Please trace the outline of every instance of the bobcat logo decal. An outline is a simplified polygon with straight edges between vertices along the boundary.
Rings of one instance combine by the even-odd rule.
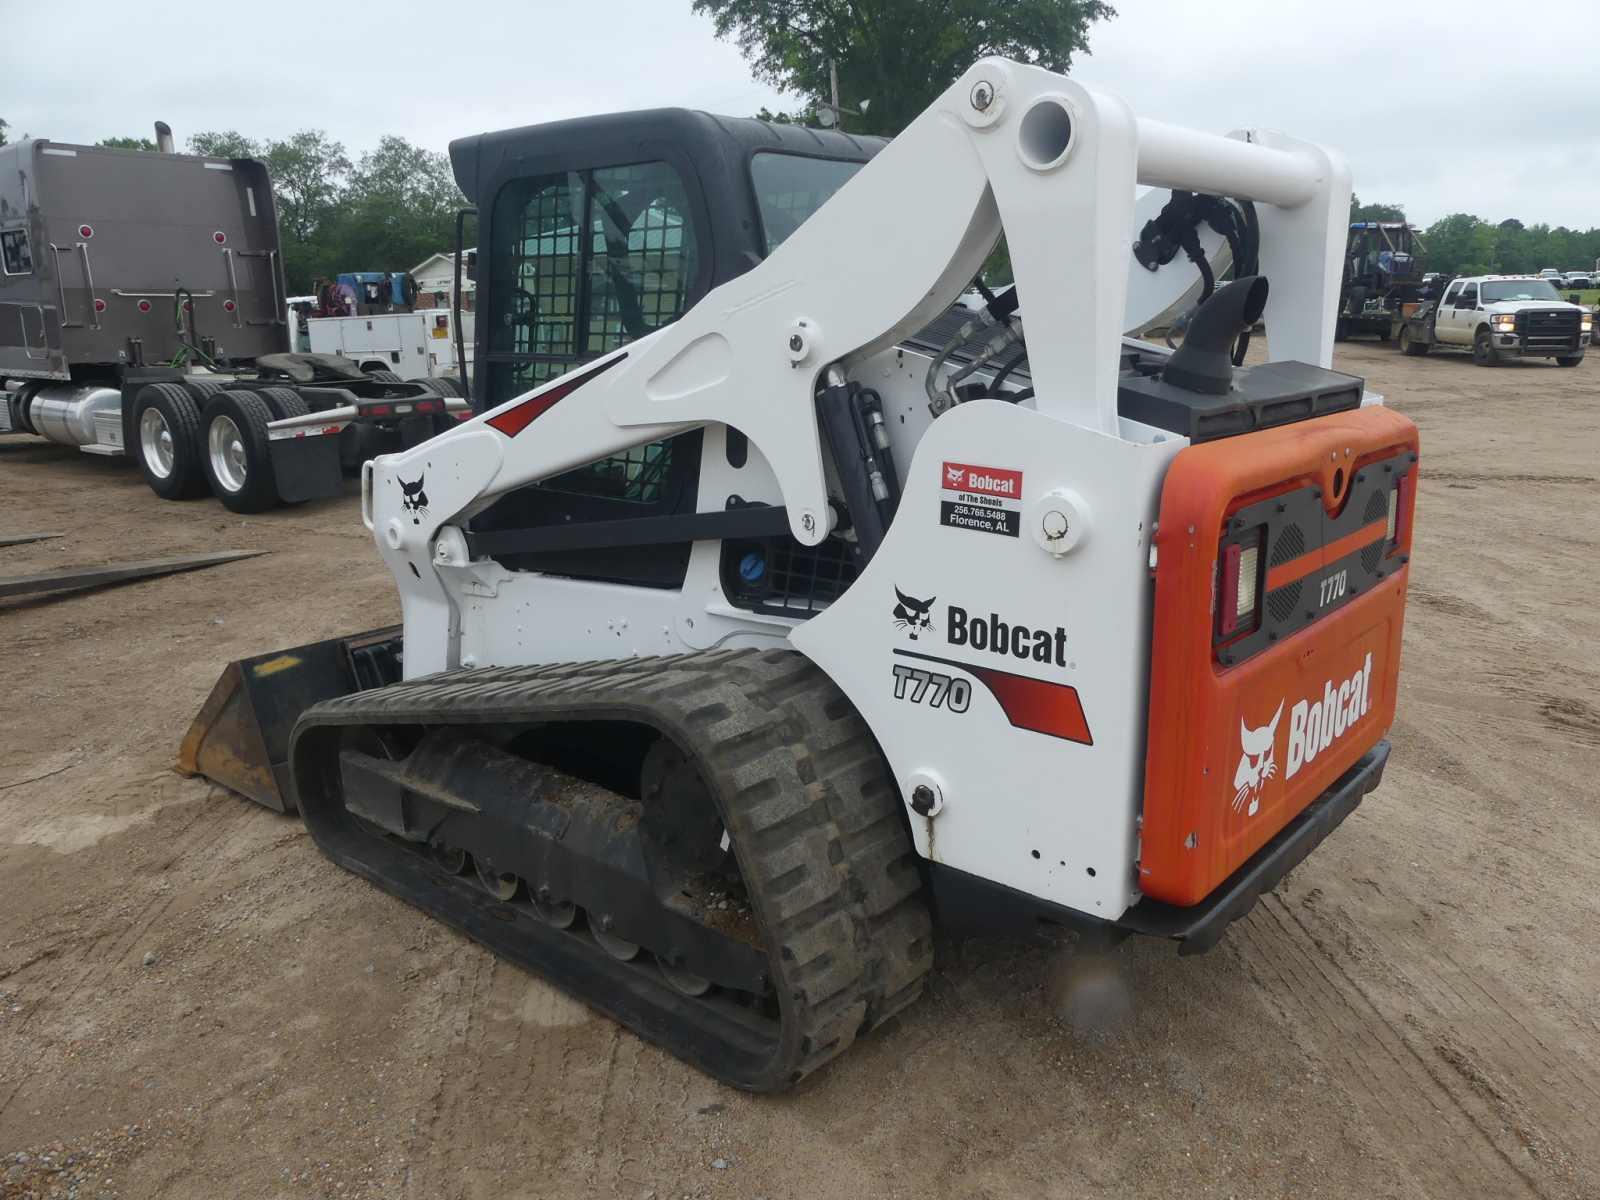
[[[396,478],[402,490],[402,503],[404,508],[412,514],[413,524],[419,524],[428,511],[428,499],[424,487],[425,475],[420,475],[416,481],[409,483],[397,475]]]
[[[907,630],[912,640],[916,640],[920,632],[931,631],[933,627],[929,613],[937,597],[931,597],[926,600],[919,600],[908,596],[896,587],[895,592],[897,600],[892,612],[895,627]]]
[[[1232,803],[1234,811],[1246,810],[1246,816],[1254,815],[1258,810],[1262,792],[1266,781],[1277,774],[1274,749],[1276,730],[1284,710],[1281,701],[1269,724],[1253,729],[1240,720],[1240,734],[1242,753],[1233,781],[1235,792]]]

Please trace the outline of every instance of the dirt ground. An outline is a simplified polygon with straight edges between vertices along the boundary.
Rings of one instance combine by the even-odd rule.
[[[1213,954],[1181,960],[1163,943],[1128,944],[1119,959],[1133,1003],[1124,1021],[1090,1034],[1058,1019],[1059,951],[943,942],[922,1002],[789,1095],[761,1099],[723,1088],[322,858],[299,825],[169,769],[181,735],[226,659],[391,622],[399,608],[352,499],[243,519],[215,505],[159,502],[129,469],[21,437],[0,438],[0,518],[10,530],[61,530],[64,539],[0,550],[0,575],[77,563],[237,548],[271,551],[249,562],[53,600],[0,601],[0,1196],[155,1197],[1129,1197],[1592,1197],[1600,1195],[1600,711],[1600,610],[1592,601],[1600,535],[1600,353],[1574,371],[1539,363],[1484,371],[1461,355],[1409,360],[1377,344],[1348,344],[1337,358],[1421,424],[1425,452],[1395,754],[1383,787]]]

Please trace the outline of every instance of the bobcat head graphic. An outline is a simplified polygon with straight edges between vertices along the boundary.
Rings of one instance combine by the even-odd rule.
[[[1274,750],[1276,729],[1283,711],[1282,701],[1268,725],[1252,729],[1240,721],[1242,756],[1235,773],[1233,783],[1235,790],[1232,806],[1236,812],[1248,807],[1246,815],[1254,815],[1258,809],[1265,782],[1277,773]]]
[[[961,483],[965,475],[966,471],[964,466],[946,464],[947,480],[947,487],[955,487]]]
[[[931,597],[926,600],[919,600],[908,596],[896,587],[895,591],[897,602],[892,610],[895,627],[908,630],[911,640],[917,640],[919,632],[932,630],[932,625],[929,613],[937,597]]]
[[[416,481],[409,483],[396,475],[401,488],[403,508],[412,513],[413,524],[420,524],[421,518],[427,515],[428,499],[425,491],[423,491],[425,475],[420,475]]]

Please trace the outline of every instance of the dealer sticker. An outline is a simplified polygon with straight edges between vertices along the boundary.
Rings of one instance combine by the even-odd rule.
[[[1022,471],[974,465],[945,461],[941,483],[940,524],[945,526],[1013,537],[1019,537],[1021,523]]]

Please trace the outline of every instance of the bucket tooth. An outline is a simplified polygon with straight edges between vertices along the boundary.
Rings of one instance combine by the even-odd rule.
[[[298,807],[288,765],[289,737],[300,714],[316,703],[397,679],[400,628],[390,627],[349,637],[332,639],[229,662],[181,742],[175,767],[181,775],[202,776],[277,812],[294,813]]]

